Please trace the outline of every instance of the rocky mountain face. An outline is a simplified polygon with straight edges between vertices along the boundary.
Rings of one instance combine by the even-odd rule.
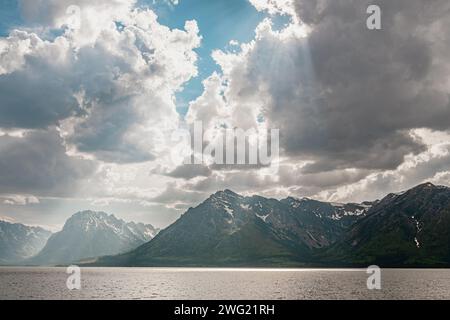
[[[335,242],[349,226],[364,216],[370,206],[354,204],[347,205],[326,203],[308,199],[289,198],[279,201],[258,196],[244,197],[228,190],[213,195],[197,207],[189,209],[178,221],[163,231],[151,241],[129,253],[114,257],[103,257],[97,263],[105,265],[148,266],[228,266],[290,265],[308,262],[316,249],[326,247]]]
[[[139,223],[130,222],[128,223],[115,217],[102,212],[84,211],[76,214],[67,220],[62,231],[54,234],[49,238],[47,243],[40,253],[28,261],[29,264],[38,265],[52,265],[73,263],[84,259],[107,255],[113,255],[129,251],[151,240],[159,231],[152,226]]]
[[[325,261],[329,264],[338,265],[364,265],[377,264],[381,266],[450,266],[450,188],[434,185],[430,183],[426,183],[400,194],[390,194],[375,205],[368,211],[366,217],[354,225],[345,233],[341,239],[319,256],[319,260]]]
[[[38,227],[32,227],[21,224],[5,222],[6,221],[0,221],[0,264],[6,265],[7,264],[17,264],[37,254],[45,245],[48,239],[51,235],[51,232]]]

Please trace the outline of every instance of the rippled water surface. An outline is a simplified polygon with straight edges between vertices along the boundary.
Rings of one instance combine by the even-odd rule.
[[[153,268],[90,268],[82,269],[81,277],[82,289],[78,291],[69,291],[66,286],[67,275],[64,268],[0,268],[0,299],[170,299],[216,300],[229,299],[288,299],[292,300],[303,299],[450,299],[450,269],[422,270],[386,269],[382,270],[382,291],[368,291],[366,283],[368,276],[364,270],[352,269],[195,269]]]

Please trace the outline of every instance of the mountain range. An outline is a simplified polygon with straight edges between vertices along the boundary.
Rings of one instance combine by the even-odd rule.
[[[52,233],[51,232],[39,227],[32,227],[17,223],[11,223],[4,221],[0,221],[0,264],[16,264],[37,254],[45,245]]]
[[[141,223],[126,222],[104,212],[84,211],[75,214],[67,220],[63,228],[60,232],[53,234],[48,240],[44,248],[34,257],[26,262],[27,264],[38,265],[53,265],[73,263],[84,259],[96,257],[104,255],[113,255],[129,251],[149,241],[160,231],[151,225],[145,225]]]
[[[162,231],[148,225],[125,222],[105,213],[89,211],[79,212],[67,221],[62,231],[52,235],[47,231],[35,228],[24,232],[30,236],[29,245],[24,237],[4,237],[12,232],[5,232],[5,224],[11,229],[11,224],[0,223],[0,263],[23,260],[32,265],[53,265],[77,262],[87,266],[168,266],[285,267],[319,266],[323,267],[360,266],[377,265],[385,267],[450,267],[450,188],[426,183],[401,193],[388,195],[381,200],[359,203],[329,203],[306,198],[301,199],[290,197],[280,200],[254,196],[245,197],[230,190],[218,191],[196,207],[188,209],[177,221]],[[13,249],[11,243],[24,250]],[[13,225],[20,229],[27,228],[21,225]]]
[[[29,227],[23,225],[0,222],[0,264],[41,265],[60,265],[74,263],[86,259],[101,256],[118,254],[129,251],[151,240],[159,231],[151,225],[142,223],[126,222],[104,212],[84,211],[75,214],[67,220],[62,230],[54,234],[41,228]]]
[[[154,239],[132,251],[124,254],[99,258],[91,265],[104,266],[227,266],[232,267],[249,266],[292,267],[313,266],[330,267],[347,266],[352,267],[376,264],[385,267],[450,267],[450,188],[426,183],[405,192],[387,195],[383,200],[358,204],[341,204],[321,202],[309,199],[286,198],[282,200],[268,199],[259,196],[245,197],[228,190],[216,193],[195,208],[191,208],[175,223],[159,233]]]

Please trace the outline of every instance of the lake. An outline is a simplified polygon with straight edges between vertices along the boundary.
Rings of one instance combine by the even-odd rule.
[[[81,290],[69,291],[65,283],[69,276],[64,268],[6,268],[0,268],[0,299],[150,299],[223,300],[231,299],[256,300],[288,299],[292,300],[315,299],[450,299],[450,269],[383,269],[381,274],[382,290],[368,290],[366,283],[369,276],[363,269],[199,269],[177,268],[82,268],[81,273]]]

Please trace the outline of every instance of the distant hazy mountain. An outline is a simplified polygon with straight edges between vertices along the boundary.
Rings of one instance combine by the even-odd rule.
[[[51,232],[38,227],[31,227],[20,224],[14,224],[0,220],[0,264],[16,264],[21,262],[25,259],[29,258],[35,255],[45,246],[47,239],[51,236]]]
[[[356,221],[364,216],[371,204],[352,204],[346,205],[325,203],[308,199],[288,198],[280,201],[257,196],[244,197],[228,190],[215,194],[197,207],[189,209],[178,221],[163,231],[151,241],[131,252],[120,256],[101,258],[97,263],[106,265],[142,266],[235,265],[297,265],[301,262],[308,262],[315,249],[328,246],[339,238],[346,229]]]
[[[150,225],[138,224],[132,222],[128,223],[115,217],[102,212],[84,211],[76,214],[67,220],[62,231],[56,233],[49,238],[47,243],[40,253],[29,261],[29,264],[47,265],[64,264],[78,261],[88,258],[106,255],[112,255],[126,252],[135,248],[152,239],[159,231]]]
[[[328,249],[320,258],[332,264],[364,265],[377,264],[383,266],[450,266],[450,188],[438,186],[427,183],[400,194],[390,194],[370,209],[366,217],[349,229],[345,234],[342,239]]]

